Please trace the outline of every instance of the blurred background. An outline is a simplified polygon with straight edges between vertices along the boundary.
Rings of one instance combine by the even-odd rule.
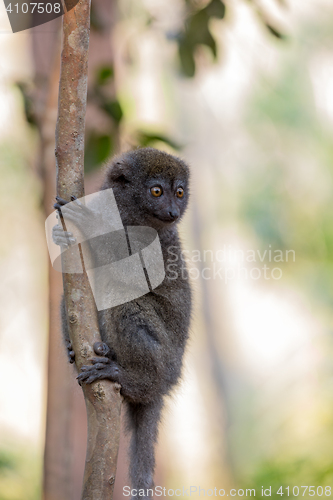
[[[272,488],[272,498],[279,499],[278,488],[290,486],[312,486],[333,486],[333,209],[333,6],[331,0],[207,0],[93,0],[86,137],[86,193],[94,192],[100,184],[104,163],[110,155],[133,147],[150,145],[184,157],[192,166],[192,202],[180,230],[195,294],[191,336],[185,360],[183,381],[166,404],[157,451],[156,484],[170,488],[256,488],[256,496],[261,496],[261,488]],[[0,500],[37,500],[43,497],[49,500],[79,499],[85,455],[85,407],[71,367],[67,364],[59,329],[58,307],[62,277],[49,268],[43,221],[52,210],[55,191],[54,135],[57,112],[61,19],[12,35],[3,3],[0,10],[0,456]],[[126,451],[127,439],[123,438],[119,455],[115,500],[122,498],[122,486],[128,484]]]

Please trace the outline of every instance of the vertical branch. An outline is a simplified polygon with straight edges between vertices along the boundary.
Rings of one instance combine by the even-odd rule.
[[[88,55],[90,20],[90,0],[80,0],[76,6],[63,16],[63,49],[61,59],[61,73],[60,77],[58,119],[56,133],[57,189],[58,195],[69,201],[72,194],[79,198],[84,196],[84,123],[86,108]],[[103,380],[83,387],[88,419],[88,441],[82,500],[102,500],[112,497],[119,441],[121,397],[119,393],[119,385]],[[95,355],[92,348],[94,343],[101,340],[99,332],[96,307],[86,273],[80,274],[63,274],[64,293],[71,340],[78,369],[91,357]]]

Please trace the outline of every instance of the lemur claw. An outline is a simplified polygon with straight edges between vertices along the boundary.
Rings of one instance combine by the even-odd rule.
[[[106,355],[112,353],[112,351],[105,342],[96,342],[93,346],[95,353],[99,355],[90,359],[91,365],[83,365],[81,368],[81,373],[76,377],[79,383],[85,382],[84,383],[90,384],[96,380],[107,379],[118,382],[119,368],[117,364]]]
[[[75,354],[70,341],[68,341],[66,345],[67,349],[68,357],[69,357],[69,361],[72,365],[75,361]]]
[[[100,362],[92,365],[85,365],[81,367],[81,373],[76,377],[79,383],[83,383],[90,384],[98,380],[107,379],[112,381],[119,382],[118,378],[119,374],[119,369],[115,362],[113,362],[106,358],[101,358]],[[103,359],[107,359],[107,363],[103,361]]]

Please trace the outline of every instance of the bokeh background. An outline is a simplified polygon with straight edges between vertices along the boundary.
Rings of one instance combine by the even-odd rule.
[[[272,488],[272,498],[280,499],[279,489],[303,485],[322,486],[333,486],[333,259],[333,6],[331,0],[233,0],[223,3],[218,0],[93,0],[86,141],[87,193],[96,190],[102,176],[102,165],[112,153],[147,144],[184,157],[192,166],[192,202],[180,229],[195,293],[191,337],[186,356],[183,381],[167,403],[158,443],[156,484],[171,488],[256,488],[256,496],[261,496],[261,488]],[[58,489],[58,500],[79,499],[85,453],[85,410],[72,367],[67,366],[59,331],[57,311],[62,279],[50,270],[44,233],[44,220],[51,211],[55,192],[54,135],[59,75],[60,20],[12,35],[5,7],[0,3],[0,423],[0,500],[36,500],[42,498],[45,435],[47,447],[45,458],[48,489]],[[128,484],[126,466],[126,439],[122,439],[114,499],[122,498],[122,486]]]

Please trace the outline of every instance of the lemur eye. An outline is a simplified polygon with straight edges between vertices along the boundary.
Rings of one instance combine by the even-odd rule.
[[[151,193],[154,197],[159,197],[161,196],[163,192],[161,187],[157,186],[155,186],[150,189]]]
[[[184,194],[184,191],[182,187],[179,187],[176,192],[176,196],[179,198],[182,198]]]

